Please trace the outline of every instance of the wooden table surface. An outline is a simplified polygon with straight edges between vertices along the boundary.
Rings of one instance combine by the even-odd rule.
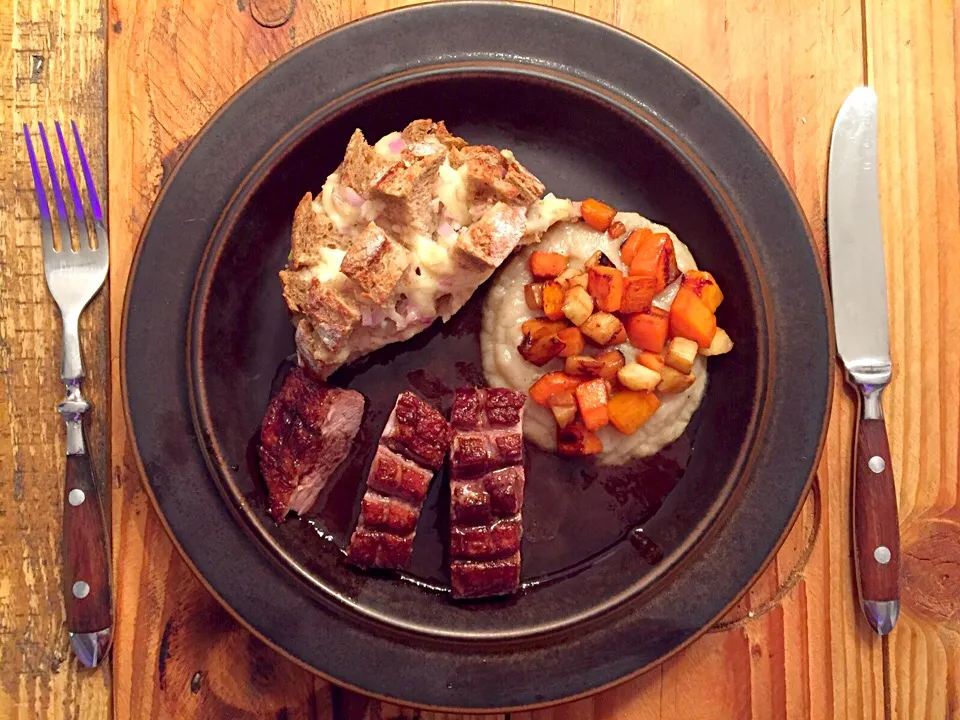
[[[288,50],[343,22],[401,4],[387,0],[13,0],[0,6],[0,410],[0,718],[341,718],[338,708],[376,718],[441,717],[383,705],[335,689],[276,653],[234,622],[194,579],[171,545],[146,498],[129,452],[118,388],[118,340],[125,281],[138,236],[165,176],[196,131],[241,84]],[[584,701],[512,717],[533,720],[590,720],[842,718],[960,718],[960,512],[958,472],[960,401],[960,202],[957,141],[960,112],[960,0],[556,0],[552,4],[605,20],[650,41],[692,68],[741,111],[771,149],[800,198],[823,253],[826,160],[831,123],[849,89],[867,81],[880,95],[880,169],[895,375],[885,400],[899,499],[904,551],[902,619],[887,642],[872,636],[858,614],[851,579],[849,518],[852,398],[838,389],[818,482],[777,559],[737,608],[713,631],[648,674]],[[113,662],[95,672],[79,669],[66,644],[59,586],[59,531],[64,438],[55,406],[60,399],[58,317],[43,282],[38,217],[22,135],[22,124],[76,118],[103,190],[109,170],[110,281],[82,321],[89,391],[95,405],[90,431],[95,463],[112,504],[117,626]]]

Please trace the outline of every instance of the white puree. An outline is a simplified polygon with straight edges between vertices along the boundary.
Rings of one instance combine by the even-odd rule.
[[[491,386],[507,387],[526,392],[543,373],[563,369],[563,359],[556,359],[540,368],[522,359],[517,348],[523,338],[519,327],[523,321],[541,315],[526,306],[523,286],[530,281],[529,256],[534,249],[558,252],[569,257],[571,267],[578,267],[597,250],[601,250],[623,270],[618,247],[626,235],[614,241],[606,232],[595,231],[582,222],[557,224],[545,234],[541,242],[523,249],[505,265],[488,294],[484,309],[481,342],[485,376]],[[623,435],[610,425],[596,432],[605,449],[596,457],[601,464],[612,465],[626,464],[630,459],[653,455],[681,435],[701,401],[706,385],[706,358],[698,356],[693,367],[696,380],[690,388],[679,394],[657,394],[662,404],[651,419],[632,435]],[[545,450],[556,450],[556,422],[550,410],[528,399],[523,430],[527,438]],[[636,213],[618,213],[616,217],[630,231],[643,226],[669,234],[673,241],[680,271],[696,269],[696,264],[689,250],[668,228],[651,222]],[[618,347],[630,363],[638,353],[628,342]]]

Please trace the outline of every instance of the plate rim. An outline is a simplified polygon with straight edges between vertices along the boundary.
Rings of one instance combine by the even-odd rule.
[[[692,633],[673,648],[653,661],[617,678],[575,694],[522,705],[469,707],[424,703],[374,692],[330,675],[292,654],[258,630],[235,610],[210,584],[176,537],[155,494],[143,461],[133,424],[127,367],[130,306],[147,235],[174,180],[199,142],[242,95],[268,75],[317,44],[355,27],[383,20],[384,16],[397,16],[434,10],[448,11],[459,6],[499,6],[510,11],[546,15],[577,23],[585,23],[619,35],[673,65],[719,103],[754,141],[783,186],[800,222],[814,258],[825,307],[829,364],[832,368],[835,349],[832,308],[824,268],[818,257],[809,223],[789,182],[766,146],[740,114],[715,90],[685,65],[647,42],[616,27],[592,18],[556,8],[530,5],[518,2],[491,2],[487,0],[455,0],[439,5],[415,5],[366,16],[332,29],[303,44],[264,68],[240,87],[208,120],[195,135],[165,180],[145,222],[132,258],[126,282],[120,333],[120,373],[122,404],[129,446],[134,456],[141,482],[165,531],[180,555],[200,582],[235,619],[260,639],[298,665],[336,684],[382,700],[405,703],[416,702],[419,707],[448,711],[497,712],[534,709],[589,696],[622,683],[660,664],[701,637],[715,620],[727,612],[749,589],[768,566],[782,545],[798,517],[817,471],[818,462],[812,463],[798,500],[782,533],[749,581],[706,625]],[[832,369],[826,383],[823,415],[814,459],[818,461],[824,449],[835,387]],[[233,202],[232,195],[222,210],[227,209]]]

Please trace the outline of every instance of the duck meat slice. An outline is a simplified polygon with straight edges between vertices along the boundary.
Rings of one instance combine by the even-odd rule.
[[[358,431],[364,410],[364,397],[356,391],[330,387],[309,377],[302,369],[297,368],[289,373],[280,389],[271,400],[262,422],[259,451],[261,472],[269,493],[268,512],[276,522],[283,522],[289,512],[304,513],[311,508],[337,468],[346,457]]]
[[[523,497],[524,487],[522,420],[525,398],[522,393],[500,388],[473,388],[457,390],[451,415],[454,432],[451,452],[450,559],[451,584],[454,598],[477,598],[510,594],[518,590],[520,578]]]
[[[347,560],[360,568],[405,569],[410,561],[420,513],[435,472],[442,464],[452,438],[452,429],[438,411],[411,392],[404,392],[399,396],[383,432],[369,473],[357,523],[347,549]]]

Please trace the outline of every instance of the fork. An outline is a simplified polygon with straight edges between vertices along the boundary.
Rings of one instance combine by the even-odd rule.
[[[77,250],[73,250],[68,215],[52,155],[43,124],[38,125],[57,211],[59,248],[55,247],[53,222],[29,129],[23,125],[24,137],[32,170],[40,216],[44,269],[48,289],[58,305],[63,325],[61,377],[66,389],[66,398],[57,407],[66,425],[66,462],[62,534],[63,592],[70,643],[80,662],[87,667],[96,667],[106,656],[112,640],[112,600],[108,537],[101,499],[86,448],[83,419],[92,406],[82,395],[81,384],[84,375],[79,338],[79,319],[83,310],[104,283],[108,267],[108,238],[98,197],[76,125],[70,121],[89,201],[96,243],[91,243],[83,201],[74,174],[66,142],[58,121],[55,126],[74,207],[78,239]]]

